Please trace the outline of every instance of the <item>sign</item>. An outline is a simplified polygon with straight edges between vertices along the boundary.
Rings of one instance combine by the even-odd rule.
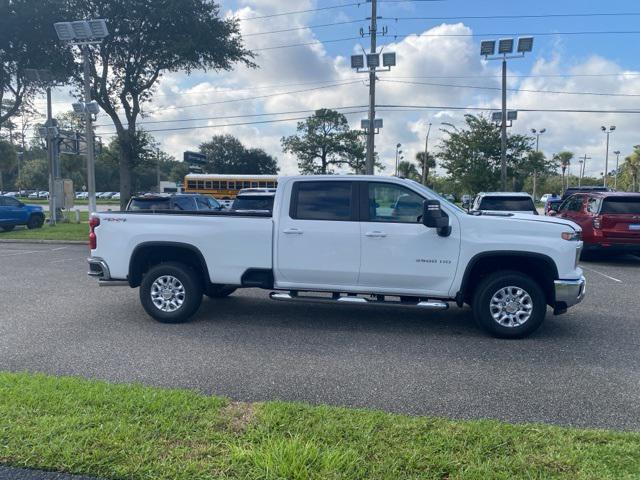
[[[206,165],[206,155],[198,152],[186,151],[183,154],[183,161],[191,165]]]

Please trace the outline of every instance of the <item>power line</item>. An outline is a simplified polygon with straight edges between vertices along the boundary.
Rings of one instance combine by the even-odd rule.
[[[520,112],[549,113],[577,113],[600,114],[640,114],[640,109],[545,109],[541,108],[537,109],[527,108],[510,107],[511,110],[516,110]],[[497,108],[485,107],[453,106],[411,105],[380,104],[377,106],[380,108],[395,109],[387,111],[404,111],[435,110],[445,110],[492,111]]]
[[[239,126],[261,124],[280,123],[307,119],[307,115],[302,117],[292,117],[281,119],[261,120],[249,122],[243,122],[220,124],[214,125],[181,127],[157,129],[144,130],[150,133],[155,132],[178,131],[198,129],[219,128],[233,126]],[[345,115],[365,113],[367,111],[365,110],[358,111],[346,112]],[[108,132],[101,135],[112,135],[117,132]]]
[[[178,106],[174,106],[160,107],[157,109],[146,113],[150,114],[162,111],[180,109],[201,107],[204,106],[224,104],[237,102],[254,100],[278,96],[295,94],[298,93],[302,93],[324,89],[361,83],[361,80],[355,80],[346,82],[338,83],[317,87],[292,91],[276,93],[244,98],[224,100],[213,102],[209,102],[197,104]]]
[[[397,21],[408,20],[434,20],[438,21],[455,20],[497,19],[514,19],[537,18],[559,18],[582,17],[607,17],[630,16],[640,16],[640,12],[622,12],[618,13],[577,13],[555,14],[536,14],[514,15],[487,15],[465,16],[426,16],[404,17],[382,17],[383,20],[393,20]]]
[[[507,88],[506,91],[517,92],[540,93],[554,94],[575,95],[602,96],[611,97],[640,97],[640,94],[634,94],[594,92],[571,92],[565,91],[543,90],[516,88]],[[473,85],[462,85],[427,82],[412,82],[406,81],[381,79],[382,82],[403,84],[416,85],[424,85],[442,87],[448,87],[472,89],[489,90],[502,91],[501,87],[493,87]]]
[[[315,12],[341,8],[353,6],[360,6],[363,2],[351,2],[351,3],[321,7],[310,9],[283,12],[256,16],[236,19],[240,21],[245,21],[278,17],[283,16],[294,15],[298,14]]]
[[[138,122],[137,125],[144,126],[142,125],[165,123],[177,123],[197,121],[228,119],[245,118],[266,116],[287,115],[305,113],[313,113],[318,109],[306,109],[304,110],[298,110],[279,112],[233,115],[226,115],[209,117],[184,118],[161,120],[154,120]],[[357,105],[353,106],[333,107],[321,107],[323,108],[340,111],[341,110],[348,110],[356,108],[365,108],[367,105]],[[105,127],[112,126],[111,124],[98,124],[94,127]]]
[[[323,24],[311,25],[306,25],[302,26],[276,30],[243,34],[243,37],[247,37],[281,33],[301,30],[319,28],[342,25],[359,23],[367,20],[365,19],[359,19],[355,20],[336,22]]]

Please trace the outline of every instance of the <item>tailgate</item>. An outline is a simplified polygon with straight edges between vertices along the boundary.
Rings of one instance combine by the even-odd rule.
[[[640,196],[631,196],[629,197],[612,197],[604,199],[600,213],[603,236],[614,239],[636,239],[640,242]]]

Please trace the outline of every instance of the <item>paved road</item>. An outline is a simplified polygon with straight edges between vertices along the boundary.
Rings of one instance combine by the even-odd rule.
[[[585,263],[589,294],[586,301],[562,317],[550,317],[540,331],[524,341],[505,341],[487,337],[473,324],[469,310],[455,307],[448,312],[428,313],[408,309],[277,303],[269,300],[265,291],[247,289],[221,301],[206,300],[194,321],[184,325],[163,325],[150,320],[139,305],[137,291],[126,288],[100,288],[85,275],[86,246],[71,246],[0,244],[0,365],[7,370],[27,370],[154,385],[191,388],[247,401],[280,399],[374,408],[390,411],[463,418],[493,418],[518,422],[545,422],[568,425],[640,430],[640,298],[638,294],[640,259],[636,257],[600,263]]]

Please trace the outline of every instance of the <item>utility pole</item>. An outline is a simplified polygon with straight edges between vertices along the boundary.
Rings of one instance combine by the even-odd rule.
[[[608,128],[602,125],[601,129],[606,135],[606,151],[605,164],[605,168],[603,176],[603,186],[606,187],[607,185],[608,168],[609,150],[609,141],[610,133],[616,129],[616,126],[611,126]]]
[[[95,156],[94,139],[91,113],[87,110],[85,113],[85,134],[87,149],[87,178],[89,214],[97,212],[96,199],[95,176]],[[90,66],[89,49],[88,45],[82,45],[84,80],[84,99],[85,103],[91,102]]]
[[[425,146],[425,153],[423,161],[422,170],[422,184],[426,186],[426,176],[428,157],[428,144],[429,136],[432,124],[431,121],[428,125],[428,130],[426,135]]]
[[[586,161],[591,159],[591,157],[588,157],[587,154],[584,154],[582,161],[581,170],[579,177],[579,186],[581,186],[581,181],[584,176],[586,165]]]
[[[49,214],[50,218],[49,222],[50,226],[56,226],[56,215],[55,188],[55,175],[54,142],[57,141],[51,133],[53,130],[54,124],[52,114],[52,106],[51,87],[47,86],[46,90],[47,104],[47,133],[46,138],[47,148],[47,152],[49,167]]]
[[[617,182],[619,166],[619,161],[620,153],[622,153],[618,150],[613,152],[616,156],[616,167],[614,181],[614,190],[617,190]]]
[[[507,191],[506,185],[507,183],[507,168],[506,159],[507,137],[507,65],[506,56],[502,62],[502,111],[501,134],[501,175],[502,191]]]
[[[365,173],[368,175],[374,175],[375,144],[375,99],[376,65],[369,65],[369,111],[368,116],[369,124],[367,142],[367,152]],[[370,37],[370,53],[375,54],[377,50],[377,0],[371,0],[371,12]]]
[[[156,173],[157,179],[158,193],[161,193],[160,174],[160,150],[161,149],[157,148],[156,155]]]
[[[539,152],[539,142],[540,136],[546,132],[546,128],[543,128],[538,130],[534,129],[531,129],[531,131],[535,136],[536,134],[536,153]],[[534,201],[535,201],[537,193],[537,171],[534,170],[533,175],[533,195]]]

